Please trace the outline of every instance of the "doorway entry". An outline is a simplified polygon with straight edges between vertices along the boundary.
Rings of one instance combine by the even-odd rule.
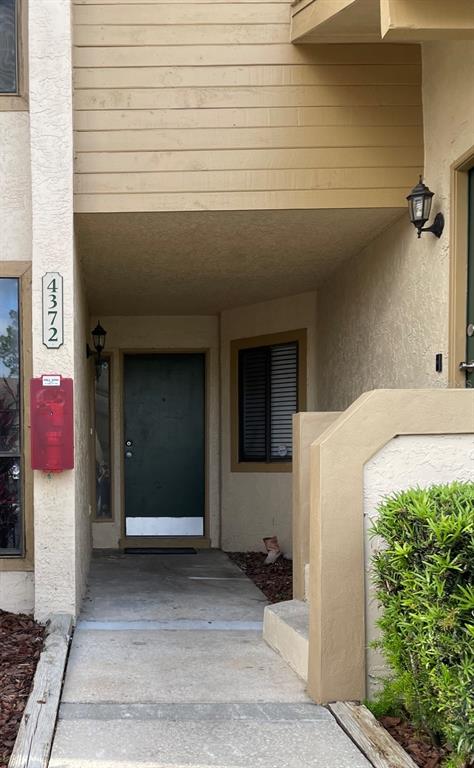
[[[205,353],[141,353],[124,355],[124,421],[123,444],[124,478],[124,533],[127,540],[134,537],[188,537],[205,536]]]
[[[450,290],[450,323],[449,386],[474,388],[474,145],[452,167],[451,197]]]
[[[466,358],[465,362],[466,386],[470,388],[474,388],[474,168],[470,168],[468,176],[469,177],[468,188],[468,252],[467,275],[467,312],[466,335]]]

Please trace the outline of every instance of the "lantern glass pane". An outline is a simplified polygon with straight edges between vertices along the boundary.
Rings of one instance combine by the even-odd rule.
[[[431,207],[432,199],[432,195],[428,195],[424,197],[424,209],[423,216],[426,222],[429,219]]]
[[[413,221],[421,221],[425,218],[424,215],[424,198],[421,196],[413,199]]]

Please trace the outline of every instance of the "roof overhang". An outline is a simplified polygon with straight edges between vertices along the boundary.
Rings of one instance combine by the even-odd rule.
[[[299,0],[292,5],[292,15],[291,38],[292,42],[301,43],[331,42],[338,43],[361,42],[380,42],[380,15],[379,0]]]
[[[448,3],[444,0],[296,0],[292,7],[291,41],[297,43],[325,43],[380,42],[381,40],[391,42],[418,42],[427,40],[450,39],[474,39],[474,0],[452,0]]]
[[[382,39],[391,42],[414,42],[444,39],[474,39],[474,4],[473,0],[416,0],[380,0],[380,22]]]

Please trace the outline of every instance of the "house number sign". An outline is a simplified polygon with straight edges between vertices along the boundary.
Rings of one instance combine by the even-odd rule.
[[[49,272],[44,275],[42,279],[43,324],[43,343],[47,348],[56,349],[62,345],[64,340],[63,321],[63,277],[57,272]]]

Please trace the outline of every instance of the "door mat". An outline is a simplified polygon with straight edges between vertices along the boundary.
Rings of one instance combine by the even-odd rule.
[[[194,548],[170,548],[148,547],[141,547],[139,548],[125,548],[124,551],[125,554],[154,555],[184,555],[197,554],[197,550]]]

